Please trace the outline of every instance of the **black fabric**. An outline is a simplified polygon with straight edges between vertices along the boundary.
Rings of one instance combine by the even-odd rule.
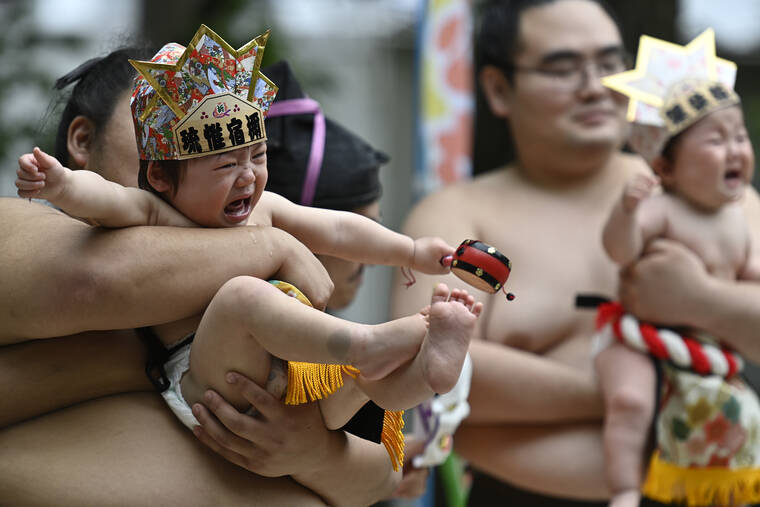
[[[473,481],[468,500],[469,507],[580,507],[606,507],[608,502],[601,502],[577,500],[569,500],[547,496],[525,490],[499,480],[477,470],[473,470]]]
[[[384,416],[384,410],[371,401],[363,406],[342,429],[360,438],[378,443],[381,443],[381,438]]]
[[[387,155],[373,148],[366,142],[331,119],[326,117],[326,127],[324,157],[316,187],[312,206],[316,207],[349,211],[376,201],[380,196],[379,168],[389,160]],[[266,118],[268,179],[266,190],[279,194],[296,203],[301,204],[300,200],[311,148],[314,120],[314,114],[299,114]],[[262,69],[263,73],[279,87],[274,103],[290,99],[305,98],[304,94],[289,65],[283,61]]]
[[[599,306],[604,303],[608,303],[612,301],[611,299],[603,295],[583,293],[584,294],[577,294],[575,300],[575,307],[581,309],[588,309],[592,308],[595,309]]]
[[[164,365],[169,357],[169,352],[165,347],[153,330],[149,327],[142,327],[135,330],[143,342],[147,350],[147,358],[145,368],[146,375],[158,392],[162,392],[169,388],[170,384],[164,369]]]
[[[607,506],[609,502],[601,502],[564,499],[542,495],[518,488],[487,475],[477,471],[473,471],[473,481],[468,503],[469,507],[581,507]],[[676,506],[680,504],[665,504],[644,497],[640,503],[640,507],[661,507]],[[436,507],[445,507],[447,503],[436,502]]]

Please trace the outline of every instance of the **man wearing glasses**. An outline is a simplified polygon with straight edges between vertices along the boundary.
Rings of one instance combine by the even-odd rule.
[[[601,441],[602,401],[592,374],[590,339],[594,331],[593,313],[574,308],[574,296],[581,291],[613,296],[617,293],[618,271],[607,258],[601,246],[601,226],[627,180],[635,173],[649,170],[639,158],[620,152],[627,132],[625,117],[626,99],[601,85],[600,77],[625,70],[629,65],[618,27],[606,7],[593,0],[531,0],[493,3],[485,8],[478,40],[480,55],[479,80],[492,113],[510,124],[517,159],[506,167],[484,174],[469,182],[444,188],[423,200],[409,216],[404,231],[414,237],[433,233],[456,245],[466,238],[479,239],[501,250],[514,262],[508,289],[518,297],[513,304],[495,296],[486,299],[477,337],[470,349],[474,367],[470,397],[471,415],[455,434],[455,449],[476,470],[469,505],[595,505],[607,497]],[[410,289],[394,289],[393,313],[399,315],[423,301],[434,279],[424,278]],[[548,499],[516,488],[574,500]],[[453,276],[447,283],[458,285]]]

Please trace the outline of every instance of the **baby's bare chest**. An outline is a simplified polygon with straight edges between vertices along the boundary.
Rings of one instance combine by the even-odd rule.
[[[678,209],[669,211],[667,232],[666,237],[684,244],[697,254],[704,263],[708,271],[715,276],[723,278],[734,279],[746,260],[748,249],[749,236],[746,222],[740,209],[736,207],[725,212],[709,215],[691,213]]]

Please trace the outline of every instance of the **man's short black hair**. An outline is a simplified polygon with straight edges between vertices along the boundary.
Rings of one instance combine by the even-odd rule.
[[[518,50],[521,14],[527,9],[551,4],[562,0],[486,0],[480,12],[480,27],[477,35],[475,56],[476,64],[478,70],[487,65],[491,65],[501,68],[507,77],[511,82],[513,73],[509,71]],[[587,0],[599,5],[610,17],[617,27],[619,32],[622,32],[618,17],[607,2],[603,0]]]

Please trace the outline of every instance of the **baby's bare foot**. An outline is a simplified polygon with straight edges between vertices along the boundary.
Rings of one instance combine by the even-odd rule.
[[[362,340],[363,344],[350,352],[352,357],[350,363],[360,370],[362,377],[368,380],[378,380],[383,378],[401,365],[414,357],[420,349],[421,343],[426,334],[428,325],[427,318],[421,313],[377,325],[367,326],[368,332]]]
[[[475,301],[474,297],[464,290],[455,289],[450,292],[447,286],[441,283],[434,290],[428,312],[429,328],[420,351],[422,372],[431,389],[437,393],[445,393],[451,390],[458,380],[478,316],[482,313],[483,304]]]

